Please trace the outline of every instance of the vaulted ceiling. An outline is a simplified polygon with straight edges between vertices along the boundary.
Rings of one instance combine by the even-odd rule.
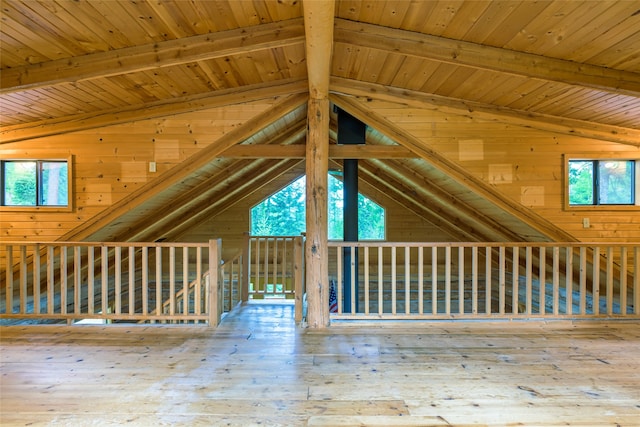
[[[323,10],[322,2],[290,0],[218,1],[133,1],[1,0],[0,147],[25,140],[264,99],[279,98],[275,107],[235,129],[175,170],[171,170],[63,238],[110,240],[146,240],[177,235],[213,212],[220,212],[268,183],[301,166],[306,132],[306,102],[315,84],[326,82],[331,102],[368,124],[367,144],[372,150],[357,153],[331,148],[334,163],[345,157],[360,157],[361,181],[387,192],[394,200],[461,240],[574,240],[571,236],[506,197],[357,100],[370,98],[561,134],[576,135],[640,147],[640,5],[633,1],[354,1],[335,1],[328,25],[309,25],[309,9]],[[184,207],[170,216],[153,215],[179,199]]]

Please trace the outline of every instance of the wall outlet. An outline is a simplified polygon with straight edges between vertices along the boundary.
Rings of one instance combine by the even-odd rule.
[[[590,219],[588,218],[583,218],[582,221],[583,228],[587,229],[590,228]]]
[[[152,161],[153,162],[149,162],[149,172],[156,172],[156,162]]]

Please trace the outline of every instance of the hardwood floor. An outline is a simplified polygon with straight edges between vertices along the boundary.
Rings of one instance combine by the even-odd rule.
[[[303,330],[293,324],[293,306],[248,304],[228,315],[217,330],[200,327],[168,326],[10,326],[1,328],[1,353],[0,422],[3,426],[24,425],[127,425],[340,426],[519,425],[640,426],[640,322],[459,322],[405,323],[386,328],[371,323],[359,326],[338,324],[325,331]]]

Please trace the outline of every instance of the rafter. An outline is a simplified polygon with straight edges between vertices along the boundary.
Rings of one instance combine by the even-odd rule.
[[[0,95],[28,89],[41,88],[63,83],[71,83],[96,78],[106,77],[199,61],[236,55],[259,50],[276,48],[304,42],[304,30],[301,17],[289,20],[259,25],[250,27],[200,35],[138,46],[68,58],[14,68],[3,69],[0,78]]]
[[[15,142],[30,139],[107,126],[201,110],[239,104],[271,98],[303,93],[307,91],[306,81],[297,79],[289,79],[216,91],[197,95],[114,109],[92,113],[68,116],[13,126],[4,127],[0,128],[0,144]]]
[[[335,93],[394,102],[418,108],[437,111],[447,114],[455,114],[485,121],[505,123],[561,134],[602,140],[636,146],[640,146],[640,134],[639,130],[572,119],[529,112],[475,102],[461,100],[395,87],[363,82],[356,80],[336,77],[332,77],[330,90]]]
[[[485,69],[543,80],[553,81],[636,97],[640,97],[640,74],[636,73],[542,56],[440,37],[409,31],[390,28],[337,18],[334,41],[391,52],[481,69]]]

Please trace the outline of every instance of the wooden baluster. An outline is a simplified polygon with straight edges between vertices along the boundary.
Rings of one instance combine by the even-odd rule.
[[[60,290],[60,314],[67,314],[67,246],[60,246],[60,283],[61,281]]]
[[[88,271],[87,276],[87,286],[88,314],[94,314],[95,310],[95,249],[93,246],[89,246],[87,250],[87,267]]]
[[[135,311],[135,252],[135,248],[131,245],[128,250],[129,271],[128,278],[129,278],[128,285],[129,307],[129,315],[133,315]]]
[[[559,277],[560,259],[559,261],[560,248],[554,245],[553,250],[553,313],[558,316],[559,312],[559,281]]]
[[[196,250],[196,277],[195,281],[194,304],[195,315],[200,315],[202,312],[202,294],[201,290],[202,282],[202,247],[198,246]]]
[[[20,285],[20,313],[25,314],[27,313],[27,300],[28,292],[27,273],[28,275],[27,266],[27,249],[26,245],[20,245],[20,267],[19,271]]]
[[[620,256],[621,257],[620,264],[620,315],[627,315],[627,290],[628,258],[628,251],[626,246],[622,246]]]
[[[122,285],[122,270],[121,266],[122,260],[121,246],[116,246],[114,249],[115,253],[114,262],[115,271],[115,275],[114,279],[115,283],[114,296],[115,300],[114,302],[115,314],[120,315],[122,310],[121,309]]]
[[[539,249],[539,314],[545,314],[546,310],[546,252],[546,248],[541,246]]]
[[[479,273],[478,268],[478,247],[474,245],[471,249],[472,253],[472,314],[477,316],[478,312],[478,277]]]
[[[485,251],[486,256],[485,269],[485,277],[486,275],[485,284],[486,287],[485,292],[485,310],[486,314],[492,314],[492,247],[488,246]]]
[[[6,250],[6,280],[5,311],[8,315],[13,313],[13,294],[14,290],[13,281],[13,245],[7,245]]]
[[[261,249],[261,243],[260,245],[261,239],[256,237],[255,242],[256,251],[255,266],[255,274],[253,282],[254,284],[254,293],[261,293],[262,291],[260,283],[260,273],[261,253],[260,255]]]
[[[101,249],[101,299],[102,314],[105,318],[109,311],[108,306],[108,246],[102,246]]]
[[[499,251],[499,314],[505,314],[505,298],[506,276],[506,254],[504,246],[500,246]]]
[[[527,246],[525,250],[526,262],[526,274],[525,272],[526,280],[526,313],[531,316],[532,312],[532,266],[533,262],[532,257],[532,247]]]
[[[459,245],[458,250],[458,311],[462,316],[465,312],[465,296],[464,298],[465,290],[464,276],[465,274],[465,247]]]
[[[411,295],[410,280],[411,269],[410,258],[410,247],[405,245],[405,260],[404,267],[405,275],[404,279],[405,289],[405,314],[411,314],[410,299]]]
[[[176,312],[176,295],[175,282],[176,266],[175,247],[170,245],[169,250],[169,313],[172,317]]]
[[[157,245],[156,250],[156,271],[155,275],[156,287],[156,307],[155,312],[156,316],[164,315],[162,306],[163,304],[162,290],[163,286],[162,267],[162,247]]]
[[[370,296],[369,294],[370,290],[370,280],[369,273],[370,275],[369,256],[369,246],[365,246],[364,249],[364,294],[365,292],[364,299],[364,312],[367,316],[370,312],[369,302]]]
[[[573,314],[573,248],[569,246],[566,249],[566,277],[565,284],[566,302],[565,313],[569,315]]]
[[[40,309],[41,301],[40,292],[41,280],[40,269],[41,265],[40,254],[40,245],[36,244],[34,248],[33,257],[33,302],[34,310],[33,308],[35,314],[40,314],[41,308]]]
[[[357,279],[356,274],[356,247],[351,245],[350,250],[351,254],[350,255],[350,262],[351,264],[350,269],[350,273],[351,281],[350,279],[351,299],[351,314],[356,314],[356,302],[358,297],[356,291],[356,283]]]
[[[48,246],[47,249],[47,314],[54,314],[55,310],[54,300],[55,290],[55,250],[54,246]],[[7,306],[9,310],[10,306]]]
[[[451,315],[451,246],[446,246],[445,249],[445,312],[447,315]]]
[[[580,265],[579,269],[580,273],[579,285],[580,289],[580,299],[579,306],[580,304],[579,312],[582,316],[586,314],[586,298],[587,290],[586,292],[587,274],[587,248],[581,245],[579,255],[580,261]]]
[[[435,245],[432,248],[432,310],[432,314],[435,316],[438,312],[438,249]]]
[[[82,306],[81,302],[82,298],[82,274],[81,276],[82,268],[82,246],[74,246],[74,309],[74,314],[80,315],[82,311]]]
[[[338,246],[336,249],[336,257],[337,273],[336,292],[338,307],[337,313],[340,314],[343,312],[343,265],[342,267],[343,261],[342,253],[343,251],[342,246]]]
[[[636,246],[634,249],[634,287],[633,285],[634,291],[634,314],[640,314],[640,246]]]
[[[186,246],[184,246],[182,259],[183,265],[183,313],[186,317],[190,312],[189,308],[190,302],[189,277],[189,248]]]
[[[594,316],[599,314],[600,298],[600,247],[595,247],[593,250],[593,282],[592,286],[593,312]]]
[[[384,293],[383,278],[383,247],[379,245],[378,250],[378,314],[383,314],[384,310],[384,306],[383,291]]]
[[[419,245],[418,250],[418,314],[423,315],[424,313],[424,247]]]
[[[397,260],[396,247],[392,245],[391,250],[391,287],[392,295],[391,293],[392,301],[392,313],[394,316],[397,312],[397,306],[396,308],[397,300],[397,294],[396,296],[397,288],[397,264],[396,266]]]
[[[613,312],[613,281],[614,277],[613,264],[613,248],[610,246],[608,246],[606,252],[607,263],[606,264],[606,294],[607,314],[612,316]]]
[[[519,310],[518,304],[519,304],[519,247],[513,247],[512,250],[512,313],[517,314]]]

